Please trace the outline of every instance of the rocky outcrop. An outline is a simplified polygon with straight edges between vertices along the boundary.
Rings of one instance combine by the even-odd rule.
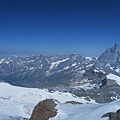
[[[51,99],[47,99],[45,100],[40,102],[36,105],[34,109],[31,118],[30,116],[30,120],[48,120],[48,119],[57,115],[57,109],[55,108],[56,104],[55,105],[55,100]]]
[[[66,102],[65,103],[65,104],[70,103],[71,104],[75,104],[73,105],[78,104],[82,104],[82,103],[75,101],[68,101]]]
[[[116,111],[118,112],[110,112],[105,114],[100,118],[109,117],[109,120],[120,120],[120,109],[118,110]]]

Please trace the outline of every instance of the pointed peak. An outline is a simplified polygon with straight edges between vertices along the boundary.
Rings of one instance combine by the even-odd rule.
[[[116,44],[111,48],[111,50],[114,54],[115,51],[119,51],[120,53],[120,47],[118,43],[114,43]]]
[[[120,47],[118,43],[115,43],[113,47],[106,49],[105,51],[98,59],[103,61],[107,63],[111,63],[114,64],[113,60],[114,61],[116,61],[120,56]]]
[[[75,55],[78,54],[75,50],[73,54]]]
[[[76,56],[81,55],[77,52],[75,51],[70,55]]]
[[[120,47],[118,43],[114,43],[116,44],[114,46],[115,48]]]

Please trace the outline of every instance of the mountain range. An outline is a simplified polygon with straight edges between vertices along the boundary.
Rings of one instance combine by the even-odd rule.
[[[97,58],[85,57],[84,57],[79,54],[75,52],[73,54],[67,55],[61,55],[57,54],[51,55],[36,55],[24,57],[17,57],[1,58],[0,61],[0,79],[13,85],[25,87],[34,87],[43,89],[45,88],[49,90],[50,91],[55,91],[57,90],[63,92],[69,92],[79,97],[84,97],[88,102],[91,98],[92,99],[99,103],[108,102],[110,102],[119,98],[120,98],[120,45],[116,44],[111,48],[106,49],[104,53]]]

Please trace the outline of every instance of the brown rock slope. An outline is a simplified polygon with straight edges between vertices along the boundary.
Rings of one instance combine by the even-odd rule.
[[[48,119],[57,115],[57,109],[55,109],[56,105],[54,101],[56,100],[50,99],[46,99],[46,100],[39,102],[35,107],[33,111],[32,115],[29,120],[48,120]]]

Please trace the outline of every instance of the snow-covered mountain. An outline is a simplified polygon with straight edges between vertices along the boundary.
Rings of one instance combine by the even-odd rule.
[[[54,92],[53,91],[49,92],[45,89],[42,90],[37,88],[29,88],[19,87],[13,86],[7,83],[1,82],[0,85],[0,120],[22,120],[26,118],[28,118],[29,119],[35,106],[36,106],[38,102],[47,98],[54,99],[58,100],[57,104],[56,109],[58,109],[57,114],[58,115],[54,117],[49,119],[50,120],[89,120],[107,120],[107,118],[101,118],[101,116],[108,112],[114,112],[120,108],[120,100],[115,101],[110,103],[98,104],[93,100],[92,99],[89,103],[91,104],[85,104],[89,102],[83,98],[80,98],[73,95],[69,93],[65,93],[59,92],[58,91]],[[69,103],[65,104],[63,104],[67,101],[78,101],[84,104],[78,104],[74,105]]]
[[[101,66],[102,64],[105,68],[107,66],[105,65],[110,66],[114,68],[120,67],[120,47],[117,43],[111,48],[106,49],[106,51],[97,59],[102,63]]]
[[[69,92],[74,94],[77,96],[86,98],[87,100],[92,99],[93,99],[97,102],[109,102],[117,99],[120,98],[120,86],[119,82],[120,78],[120,46],[116,43],[112,48],[106,49],[104,53],[97,59],[98,58],[83,57],[79,54],[75,52],[73,54],[67,55],[59,55],[57,54],[44,56],[46,55],[35,55],[27,57],[18,57],[4,58],[0,59],[0,79],[1,79],[13,85],[28,87],[34,87],[47,89],[57,91],[55,90],[62,91],[69,91]]]
[[[2,58],[0,61],[0,78],[12,84],[21,86],[34,87],[42,88],[51,87],[58,87],[63,85],[66,86],[70,86],[70,81],[74,79],[80,78],[84,73],[85,72],[84,69],[87,68],[87,69],[91,67],[96,60],[95,58],[87,58],[83,57],[75,52],[76,53],[74,53],[70,55],[49,55],[51,56],[38,55],[30,57],[20,57],[6,58]]]

